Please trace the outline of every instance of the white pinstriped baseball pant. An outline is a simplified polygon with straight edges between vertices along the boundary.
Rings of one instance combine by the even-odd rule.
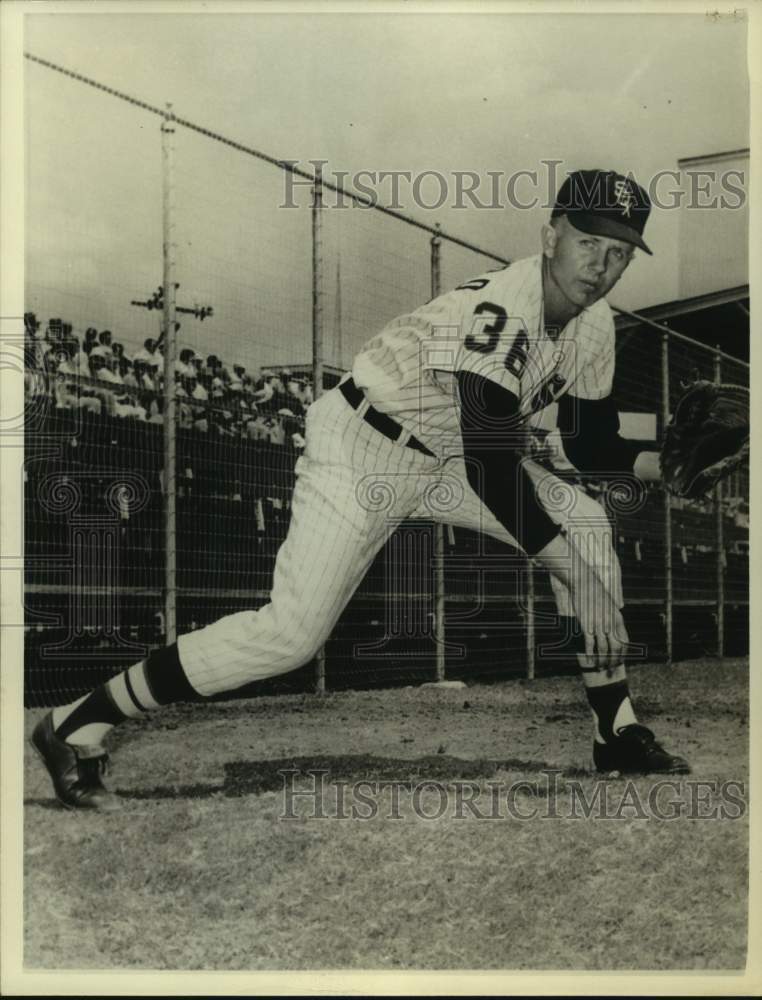
[[[308,409],[305,453],[299,459],[289,532],[277,555],[270,602],[258,610],[233,613],[200,630],[182,635],[178,641],[180,660],[192,686],[205,697],[296,669],[311,659],[327,638],[375,557],[397,526],[408,517],[426,518],[481,531],[516,546],[514,540],[468,486],[463,460],[450,458],[447,463],[391,441],[360,418],[337,390],[323,396]],[[528,463],[541,500],[552,518],[564,526],[567,536],[596,570],[621,608],[621,574],[605,514],[594,500],[534,464]],[[573,614],[567,590],[552,580],[559,614]]]

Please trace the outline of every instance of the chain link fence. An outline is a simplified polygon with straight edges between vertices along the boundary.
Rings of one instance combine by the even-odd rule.
[[[29,56],[29,83],[34,92],[35,148],[43,148],[48,115],[69,121],[65,147],[47,151],[63,167],[44,185],[30,167],[24,372],[26,392],[25,526],[25,697],[30,705],[68,701],[174,636],[267,601],[275,556],[288,528],[295,464],[304,445],[304,415],[314,397],[337,382],[359,348],[387,322],[444,290],[508,261],[409,217],[371,207],[258,150]],[[417,522],[402,526],[380,553],[317,660],[252,691],[320,690],[452,678],[532,677],[564,668],[540,651],[553,643],[557,623],[548,578],[518,553],[480,534]],[[660,488],[649,488],[638,505],[613,504],[603,485],[595,486],[614,520],[632,638],[655,659],[744,652],[748,641],[748,473],[738,472],[705,504],[669,501]],[[615,390],[625,435],[657,442],[685,380],[698,376],[748,385],[748,365],[638,318],[620,326]],[[88,171],[114,178],[105,195],[92,194],[85,214],[68,214],[76,186],[89,186]],[[295,207],[286,208],[287,177],[292,181]]]

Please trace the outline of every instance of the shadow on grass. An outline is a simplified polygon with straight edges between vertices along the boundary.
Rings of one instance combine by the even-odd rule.
[[[126,790],[116,793],[126,800],[192,799],[219,796],[234,798],[283,790],[287,778],[283,772],[296,772],[295,781],[309,773],[322,772],[326,783],[339,780],[385,782],[406,782],[464,780],[478,781],[494,777],[498,771],[542,772],[551,769],[563,777],[591,777],[591,771],[579,768],[559,768],[546,762],[511,758],[499,760],[464,760],[444,755],[428,756],[412,760],[363,755],[337,757],[307,756],[257,761],[251,760],[231,762],[224,765],[224,779],[222,783],[204,783]]]
[[[33,806],[47,810],[59,812],[72,812],[75,810],[70,810],[61,804],[57,799],[53,797],[53,792],[50,798],[25,798],[23,802],[24,806]]]

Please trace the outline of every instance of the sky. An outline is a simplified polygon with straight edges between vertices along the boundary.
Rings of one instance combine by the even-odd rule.
[[[452,171],[539,171],[540,189],[547,176],[543,161],[561,161],[558,172],[597,165],[633,173],[641,182],[687,158],[749,146],[746,22],[729,18],[714,21],[701,14],[272,14],[253,6],[247,14],[150,14],[136,4],[136,14],[27,14],[25,50],[155,105],[171,102],[177,114],[281,159],[328,161],[325,171],[439,171],[452,184]],[[25,65],[27,270],[28,302],[42,318],[59,314],[79,327],[108,325],[130,347],[156,332],[158,316],[129,303],[145,299],[161,280],[161,155],[159,119],[30,62]],[[310,352],[310,212],[280,208],[285,194],[283,172],[180,129],[176,138],[175,226],[180,304],[213,304],[215,316],[202,322],[184,318],[180,341],[252,366],[308,360]],[[430,297],[428,236],[365,210],[324,212],[323,248],[327,360],[342,363],[388,319]],[[503,207],[427,210],[412,203],[407,185],[400,198],[409,214],[511,259],[536,252],[546,210]],[[680,213],[653,211],[646,234],[655,256],[640,255],[610,298],[626,308],[640,308],[679,297]],[[495,263],[446,244],[442,249],[444,286],[479,273]],[[430,200],[437,191],[424,185],[421,192]]]

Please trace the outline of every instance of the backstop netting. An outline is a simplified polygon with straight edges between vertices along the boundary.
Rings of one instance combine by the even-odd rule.
[[[486,271],[506,266],[500,257],[456,241],[419,220],[381,212],[323,185],[321,210],[314,211],[309,177],[289,190],[290,169],[212,124],[171,119],[166,107],[149,106],[29,60],[27,70],[29,163],[24,371],[26,402],[24,495],[26,701],[31,705],[68,701],[173,637],[240,610],[258,607],[268,599],[275,557],[289,527],[296,465],[305,445],[305,416],[315,396],[338,382],[363,344],[393,318]],[[495,679],[567,669],[544,652],[558,636],[549,578],[516,550],[475,533],[419,522],[403,524],[377,558],[316,662],[246,692],[299,690],[432,680],[440,670],[448,677]],[[659,486],[633,490],[625,482],[585,482],[609,514],[623,571],[630,635],[643,656],[661,658],[744,652],[748,638],[748,473],[739,472],[702,504],[670,500]],[[615,390],[624,434],[656,447],[685,381],[698,376],[748,385],[748,366],[648,323],[620,322]],[[174,296],[175,328],[165,329],[167,296]],[[71,210],[80,189],[90,191],[85,209]],[[165,355],[173,342],[176,362],[166,374]],[[176,413],[172,436],[166,423],[170,400]]]

